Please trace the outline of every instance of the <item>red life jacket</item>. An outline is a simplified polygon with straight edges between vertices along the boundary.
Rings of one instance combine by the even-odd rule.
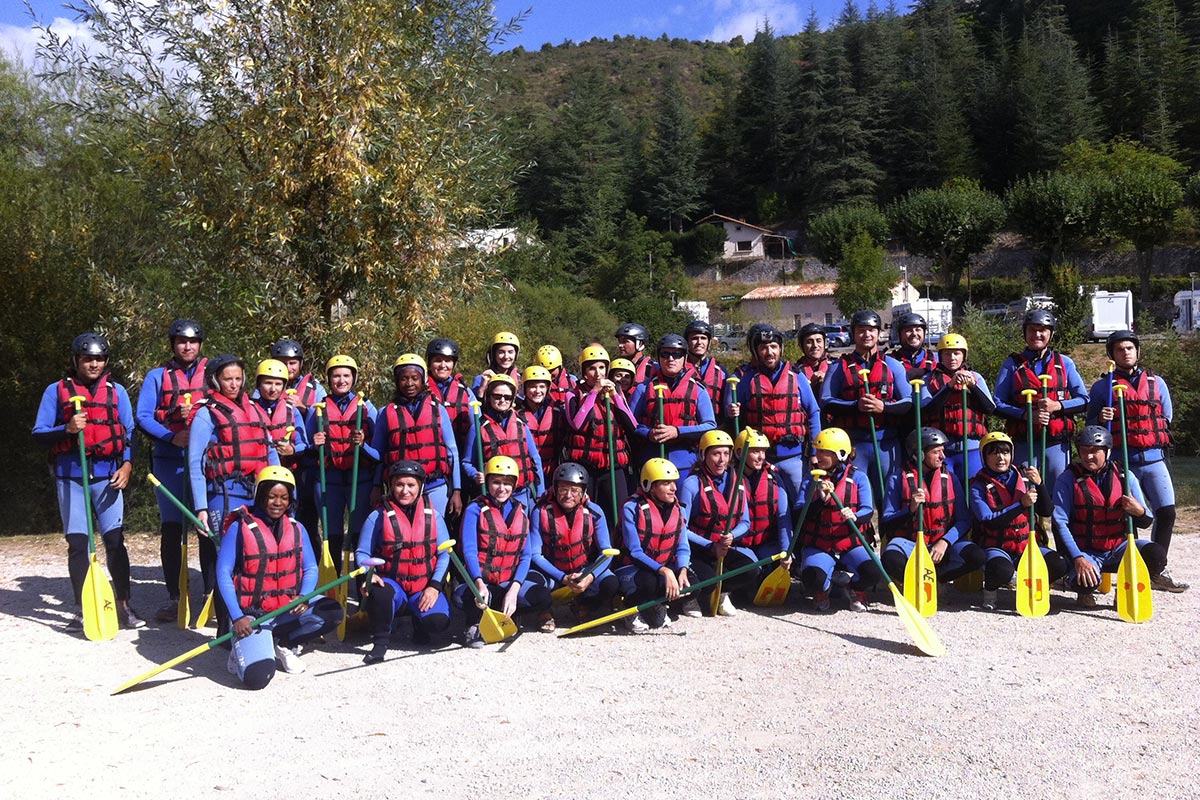
[[[99,377],[94,385],[94,392],[70,378],[65,378],[58,383],[58,398],[60,418],[67,423],[76,413],[71,397],[80,396],[84,397],[81,406],[88,422],[83,431],[87,456],[98,459],[113,459],[124,452],[126,431],[120,420],[116,388],[107,372]],[[54,443],[49,452],[54,456],[78,452],[78,435],[70,435]]]
[[[382,506],[380,557],[387,563],[378,568],[381,574],[397,582],[409,594],[420,592],[427,587],[435,569],[438,558],[438,531],[436,517],[432,504],[423,496],[418,496],[410,519],[408,514],[392,500],[388,499]]]
[[[745,476],[746,484],[748,488],[749,512],[751,522],[750,531],[740,539],[740,543],[746,546],[755,547],[776,536],[778,529],[778,501],[779,483],[775,466],[766,462],[763,469]]]
[[[294,446],[297,436],[294,430],[289,436],[286,428],[294,424],[293,407],[288,404],[282,396],[275,404],[270,412],[264,411],[267,415],[269,430],[272,442],[280,442],[286,437]],[[280,461],[282,465],[294,471],[299,467],[300,461],[299,457],[293,454],[293,456],[287,457],[280,456]]]
[[[732,519],[730,519],[731,503],[718,487],[716,482],[702,466],[696,473],[699,480],[700,490],[695,496],[695,507],[691,510],[688,526],[694,532],[715,542],[726,532],[737,525],[745,508],[746,500],[745,483],[737,480],[736,495],[732,501]],[[734,480],[733,473],[727,472],[730,481]]]
[[[415,419],[407,407],[389,403],[384,410],[384,422],[387,434],[385,448],[381,455],[385,468],[397,461],[408,459],[417,461],[425,467],[427,481],[444,477],[450,474],[450,452],[442,433],[440,411],[441,405],[430,393],[425,393],[421,398]]]
[[[1009,356],[1014,365],[1011,395],[1011,403],[1016,406],[1025,406],[1025,400],[1021,392],[1027,389],[1036,389],[1035,402],[1042,397],[1043,389],[1033,362],[1026,359],[1024,353],[1014,353]],[[1051,376],[1048,386],[1048,397],[1063,403],[1070,398],[1067,371],[1061,354],[1052,351],[1046,363],[1046,374]],[[1074,418],[1059,411],[1051,415],[1047,433],[1049,439],[1055,442],[1065,441],[1071,437],[1075,429]],[[1016,441],[1023,440],[1027,435],[1027,420],[1023,416],[1020,420],[1008,419],[1006,426],[1008,433]],[[1040,427],[1035,425],[1035,432],[1040,432]]]
[[[937,408],[929,411],[925,422],[926,426],[935,427],[943,431],[952,442],[961,442],[963,435],[963,416],[962,391],[951,386],[946,395],[946,401]],[[987,432],[986,415],[974,407],[968,391],[967,418],[967,436],[972,439],[981,439]],[[948,372],[940,365],[929,375],[927,387],[931,395],[936,394],[953,381],[953,373]],[[916,397],[913,402],[919,402]]]
[[[938,364],[938,360],[931,351],[923,347],[912,355],[903,354],[898,348],[892,356],[903,365],[908,380],[916,379],[927,380],[927,376],[933,371]],[[919,354],[925,355],[919,364],[915,363],[914,359]]]
[[[820,397],[821,387],[830,364],[830,359],[826,356],[815,364],[809,364],[806,358],[802,358],[793,363],[792,370],[795,374],[805,377],[809,382],[815,397]]]
[[[813,547],[830,554],[839,554],[853,548],[858,543],[851,527],[854,523],[848,522],[842,517],[838,503],[831,497],[827,499],[818,496],[812,502],[818,512],[815,516],[810,508],[801,529],[804,546]],[[841,475],[834,484],[834,492],[845,507],[857,514],[860,502],[858,488],[852,476],[858,471],[853,464],[847,464]]]
[[[854,353],[841,356],[839,363],[843,378],[840,399],[854,401],[869,394],[888,402],[894,399],[895,391],[892,373],[887,364],[885,356],[879,353],[865,367],[869,368],[866,387],[858,373],[859,364],[853,360]],[[834,426],[842,428],[850,433],[869,430],[871,418],[874,418],[877,432],[896,428],[896,420],[881,412],[873,415],[860,412],[856,409],[849,411],[836,409],[829,412]]]
[[[1019,511],[1004,524],[986,524],[979,520],[975,521],[976,540],[980,547],[1001,549],[1008,553],[1019,556],[1023,553],[1027,544],[1031,511]],[[1028,484],[1018,472],[1012,491],[1003,482],[981,470],[971,481],[983,489],[983,497],[989,509],[994,512],[1007,508],[1028,493]]]
[[[723,391],[727,375],[714,358],[708,357],[696,364],[688,363],[685,374],[690,376],[700,383],[709,395],[715,409],[720,408]]]
[[[645,414],[642,421],[652,428],[658,424],[659,394],[654,388],[660,385],[664,387],[661,403],[663,424],[676,427],[693,426],[699,424],[698,397],[703,388],[700,383],[687,376],[679,376],[674,388],[660,375],[647,384]]]
[[[479,564],[484,582],[491,584],[502,584],[513,580],[522,555],[529,529],[529,520],[521,503],[513,502],[506,518],[498,507],[486,496],[481,496],[472,501],[480,506],[477,530]]]
[[[431,376],[427,377],[428,390],[446,409],[456,436],[461,438],[465,437],[470,428],[473,416],[469,403],[471,399],[470,391],[463,381],[461,374],[456,373],[450,380],[446,391],[443,393],[436,380]]]
[[[636,524],[636,531],[644,553],[662,567],[673,563],[676,548],[684,531],[684,522],[679,503],[673,503],[665,520],[657,503],[639,489],[628,502],[637,503]],[[638,563],[626,554],[624,561],[626,565]]]
[[[567,399],[574,391],[578,381],[564,368],[560,368],[559,376],[551,381],[548,392],[548,399],[554,405],[560,408],[565,408]]]
[[[162,365],[162,374],[160,391],[153,418],[174,433],[178,433],[188,427],[191,419],[184,419],[180,409],[185,394],[192,394],[193,404],[205,395],[205,380],[207,358],[198,358],[193,364],[192,373],[190,377],[178,365],[174,359],[169,360]]]
[[[210,395],[207,406],[213,420],[216,442],[209,446],[205,459],[205,476],[210,480],[222,480],[228,478],[248,478],[252,480],[260,469],[268,465],[268,454],[272,446],[268,419],[264,410],[245,393],[240,394],[239,402],[235,403],[219,392],[215,392]]]
[[[635,368],[634,379],[634,384],[639,384],[644,382],[652,375],[655,365],[648,355],[643,352],[629,359]]]
[[[299,595],[302,575],[302,544],[298,526],[286,515],[280,519],[280,537],[277,541],[271,531],[271,524],[254,516],[246,505],[226,516],[222,533],[226,533],[235,520],[240,522],[240,534],[241,558],[234,571],[234,583],[241,609],[269,612],[285,605]]]
[[[1117,506],[1124,493],[1119,470],[1114,462],[1108,462],[1098,477],[1090,474],[1077,462],[1073,462],[1069,468],[1074,476],[1073,506],[1070,516],[1071,533],[1080,550],[1103,553],[1113,549],[1122,542],[1126,534],[1125,513]]]
[[[797,375],[784,365],[776,381],[772,381],[769,375],[757,371],[750,380],[748,397],[745,409],[746,425],[756,429],[775,444],[781,437],[791,434],[804,439],[808,432],[808,417],[800,402]]]
[[[294,384],[285,391],[294,391],[298,401],[302,405],[306,408],[311,407],[316,401],[316,388],[311,373],[306,373],[297,378]]]
[[[545,403],[539,413],[527,408],[522,408],[523,419],[532,434],[542,462],[544,485],[549,486],[552,475],[559,463],[559,456],[566,438],[567,426],[565,412],[562,407]]]
[[[932,474],[926,473],[924,486],[927,498],[923,506],[924,531],[926,544],[931,544],[944,537],[955,521],[956,481],[952,479],[949,471],[944,465]],[[903,505],[907,506],[917,488],[917,473],[915,465],[905,467],[901,484],[901,500]],[[917,517],[911,514],[900,523],[897,535],[916,542],[917,528]]]
[[[1153,372],[1146,370],[1140,374],[1140,387],[1136,378],[1132,381],[1121,375],[1114,376],[1114,384],[1118,383],[1129,387],[1124,395],[1126,420],[1130,449],[1164,448],[1169,446],[1171,441],[1169,430],[1157,384],[1157,380]],[[1113,424],[1114,451],[1123,446],[1119,425]],[[1116,408],[1119,421],[1119,403],[1114,395],[1111,404]]]
[[[571,517],[559,507],[553,498],[546,498],[537,505],[534,513],[538,514],[543,556],[564,573],[571,574],[582,570],[595,552],[595,520],[586,502],[577,507]]]
[[[346,411],[342,411],[337,403],[327,396],[324,415],[327,437],[325,449],[327,466],[339,470],[352,470],[354,448],[352,442],[358,408],[362,403],[361,397],[355,394],[346,405]],[[364,404],[363,426],[365,430],[368,421]],[[360,453],[360,461],[367,457],[364,453]]]
[[[486,415],[481,415],[478,434],[481,438],[485,462],[494,456],[508,456],[516,461],[519,472],[516,490],[534,487],[538,482],[538,471],[527,446],[525,422],[520,414],[509,412],[503,425]]]
[[[603,398],[598,395],[579,431],[572,428],[568,431],[564,458],[568,461],[574,461],[596,469],[607,469],[609,465],[608,442],[608,429]],[[629,443],[624,430],[616,420],[617,409],[613,409],[613,435],[617,466],[624,467],[629,464]],[[581,388],[576,395],[576,403],[582,403],[585,396]]]

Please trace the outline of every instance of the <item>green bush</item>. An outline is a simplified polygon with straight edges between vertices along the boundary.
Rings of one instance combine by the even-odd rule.
[[[1200,366],[1200,338],[1194,335],[1180,336],[1169,328],[1159,336],[1143,337],[1141,342],[1140,363],[1162,377],[1167,384],[1173,404],[1173,415],[1171,433],[1177,452],[1191,456],[1200,452]]]
[[[1055,314],[1058,324],[1054,339],[1054,345],[1056,349],[1067,352],[1084,340],[1083,324],[1090,311],[1090,299],[1082,291],[1082,283],[1078,269],[1068,264],[1052,265],[1050,269],[1051,279],[1050,294],[1056,305]]]
[[[968,344],[968,365],[981,374],[987,382],[990,390],[994,391],[996,378],[1005,359],[1013,352],[1023,347],[1017,326],[996,315],[984,314],[978,306],[968,304],[953,326],[953,331],[965,337]]]
[[[722,257],[725,239],[723,226],[708,224],[704,224],[684,233],[669,233],[664,236],[672,245],[675,254],[685,265],[710,265]]]
[[[808,246],[821,260],[834,265],[840,264],[844,256],[843,250],[859,231],[865,232],[875,245],[882,245],[888,238],[889,228],[887,219],[877,207],[868,205],[837,206],[820,214],[811,221],[808,230]]]

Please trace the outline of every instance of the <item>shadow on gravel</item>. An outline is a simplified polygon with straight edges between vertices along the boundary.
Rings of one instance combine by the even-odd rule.
[[[799,627],[839,638],[850,643],[876,650],[902,655],[914,655],[918,653],[911,644],[896,641],[880,639],[875,637],[834,632],[821,627],[807,624],[779,616],[771,615],[769,618],[775,621]]]
[[[19,590],[0,590],[0,612],[65,632],[70,614],[78,610],[73,599],[69,580],[65,577],[50,577],[31,575],[14,578]],[[66,634],[82,638],[81,632]],[[54,604],[47,598],[52,598],[58,602]]]

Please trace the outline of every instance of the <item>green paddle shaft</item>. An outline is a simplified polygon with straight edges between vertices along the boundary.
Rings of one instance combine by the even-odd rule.
[[[868,417],[879,483],[879,496],[882,497],[886,487],[883,474],[881,450],[876,425],[873,414],[869,414]],[[864,396],[870,396],[869,376],[871,371],[861,368],[858,372],[863,384],[863,390]]]
[[[480,401],[471,401],[470,404],[474,415],[475,429],[476,455],[478,463],[478,469],[480,473],[484,473],[485,467],[481,426],[482,422],[481,405]]]
[[[664,426],[664,410],[663,397],[666,387],[661,384],[654,384],[654,391],[657,397],[657,422],[660,427]],[[665,446],[665,442],[659,441],[659,457],[666,459]]]
[[[924,488],[923,470],[924,466],[924,454],[920,396],[920,389],[925,383],[919,379],[914,379],[910,381],[916,396],[914,402],[916,418],[916,438],[917,452],[915,456],[917,464],[918,477],[917,488]],[[917,517],[918,535],[924,538],[924,503],[918,504]]]
[[[614,526],[620,526],[620,512],[617,501],[616,474],[616,451],[614,439],[614,419],[611,406],[611,396],[605,395],[606,428],[610,484],[610,495],[613,514]]]
[[[1127,441],[1127,432],[1126,409],[1124,394],[1126,387],[1122,384],[1117,384],[1114,388],[1118,396],[1122,439],[1124,492],[1129,493],[1129,465]],[[1134,532],[1133,519],[1129,514],[1125,514],[1127,534],[1132,537]],[[1149,378],[1153,381],[1153,375]]]
[[[591,575],[603,564],[612,558],[616,554],[620,552],[615,549],[610,549],[610,552],[604,552],[589,564],[585,568],[580,574],[579,579],[580,581]]]
[[[1047,425],[1042,427],[1040,441],[1040,454],[1039,465],[1043,470],[1045,467],[1045,463],[1047,444],[1047,430],[1049,426]],[[1042,384],[1042,395],[1043,399],[1048,398],[1048,382],[1052,379],[1052,375],[1042,375],[1038,377]]]
[[[325,445],[321,444],[318,449],[319,475],[319,482],[321,494],[320,510],[321,514],[322,541],[328,541],[327,489],[325,458]],[[318,423],[318,430],[328,436],[328,428],[325,422],[324,411],[325,404],[323,402],[315,404]]]
[[[968,414],[968,405],[969,395],[967,387],[964,385],[962,392],[962,418],[961,422],[963,431],[962,438],[962,453],[963,463],[961,477],[963,486],[964,494],[969,493],[969,476],[970,472],[969,455]]]
[[[480,605],[485,606],[487,605],[484,600],[481,593],[467,570],[465,565],[451,546],[446,549],[456,569]]]
[[[219,538],[203,523],[195,515],[188,507],[177,498],[150,472],[147,477],[151,484],[172,502],[191,523],[199,530],[204,532],[214,542],[219,543]]]
[[[800,530],[806,519],[810,507],[813,501],[819,492],[812,492],[806,500],[798,517],[793,520],[793,531],[792,538],[787,549],[785,559],[791,558],[800,538]],[[818,470],[823,478],[825,472]]]
[[[90,484],[89,469],[86,452],[85,434],[83,428],[77,433],[83,490],[85,501],[85,511],[88,539],[89,554],[94,553],[94,525],[92,517],[92,500],[90,494]],[[71,398],[77,415],[82,411],[83,397],[78,395]]]
[[[356,512],[357,489],[359,470],[361,445],[356,444],[354,448],[352,466],[349,509],[351,516]],[[356,411],[355,426],[355,432],[362,431],[363,400],[360,396]],[[347,537],[347,543],[351,537]]]
[[[781,560],[785,554],[781,552],[760,559],[724,573],[691,585],[680,591],[680,597],[688,595],[710,587],[722,581],[745,573],[771,562]],[[644,602],[636,607],[637,612],[668,602],[673,602],[664,597]]]

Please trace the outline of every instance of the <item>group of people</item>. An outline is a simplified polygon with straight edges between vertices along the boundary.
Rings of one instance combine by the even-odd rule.
[[[713,328],[700,320],[649,345],[647,328],[632,322],[616,330],[617,358],[597,341],[583,347],[573,376],[556,346],[542,346],[522,369],[519,337],[504,331],[492,338],[484,371],[467,381],[453,339],[434,338],[421,353],[401,353],[392,366],[394,395],[379,409],[357,390],[360,369],[351,355],[334,354],[319,377],[306,370],[303,347],[293,339],[278,340],[253,371],[235,355],[204,356],[201,324],[184,318],[170,324],[168,360],[147,374],[134,406],[108,370],[109,343],[95,332],[75,337],[67,376],[46,388],[32,433],[50,449],[76,602],[88,567],[87,514],[95,514],[123,627],[145,625],[129,603],[129,561],[123,539],[123,491],[129,484],[137,428],[152,440],[152,470],[158,481],[162,566],[168,599],[155,616],[164,622],[176,619],[182,547],[194,522],[211,534],[199,536],[202,587],[216,599],[218,627],[235,634],[229,665],[248,686],[264,687],[277,669],[302,671],[298,648],[340,624],[344,607],[324,596],[269,621],[270,636],[257,635],[252,621],[314,590],[323,543],[374,567],[356,591],[373,643],[366,662],[382,661],[396,620],[410,617],[415,643],[449,627],[452,605],[463,609],[468,647],[484,646],[479,625],[486,608],[531,617],[542,630],[555,630],[554,603],[565,600],[577,620],[665,596],[675,615],[702,615],[689,585],[743,567],[711,611],[727,617],[754,599],[768,557],[778,552],[818,611],[838,600],[861,612],[882,578],[865,547],[882,539],[881,565],[897,584],[918,538],[923,536],[941,581],[983,570],[982,607],[995,609],[1039,517],[1052,519],[1053,538],[1041,543],[1051,580],[1062,578],[1084,607],[1093,605],[1102,572],[1114,572],[1124,552],[1127,520],[1151,535],[1136,541],[1157,589],[1186,590],[1166,569],[1176,507],[1166,460],[1172,406],[1165,382],[1139,363],[1140,341],[1132,331],[1115,332],[1106,343],[1114,368],[1088,389],[1071,359],[1051,348],[1056,322],[1051,312],[1034,309],[1023,319],[1024,348],[1005,360],[992,392],[983,376],[969,367],[967,340],[948,333],[931,352],[920,315],[899,319],[900,348],[884,353],[880,315],[862,310],[851,318],[852,350],[831,358],[820,325],[798,331],[803,357],[791,364],[783,356],[784,334],[769,325],[754,325],[747,335],[748,362],[728,371],[712,357]],[[667,604],[625,619],[633,633],[671,624]],[[452,591],[450,566],[461,554],[462,576]],[[988,417],[1002,416],[1007,431],[988,431]],[[86,464],[74,443],[82,431]]]

